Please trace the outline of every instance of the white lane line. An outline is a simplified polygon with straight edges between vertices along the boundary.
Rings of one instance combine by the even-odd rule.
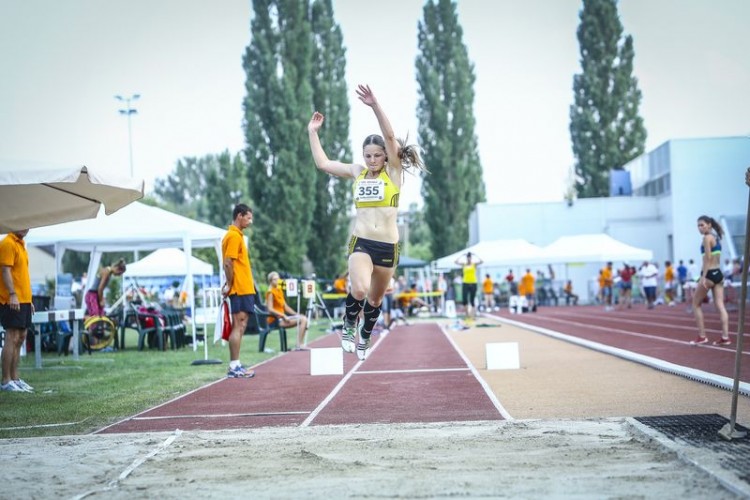
[[[514,419],[504,407],[496,396],[487,382],[482,377],[470,361],[464,354],[463,352],[453,340],[447,331],[444,325],[439,325],[444,335],[451,344],[455,350],[466,364],[468,368],[472,373],[475,378],[480,384],[488,397],[500,414],[505,420],[512,421]]]
[[[307,427],[341,390],[346,383],[356,371],[357,371],[364,361],[359,360],[352,368],[339,382],[334,388],[326,397],[310,414],[300,425],[300,427]],[[380,345],[384,341],[388,334],[381,334],[379,341],[374,343],[370,350],[368,357],[372,355],[373,353]],[[356,356],[356,352],[351,354]]]
[[[676,329],[684,330],[695,332],[696,328],[693,313],[681,314],[673,308],[666,308],[661,309],[657,320],[660,324],[669,326]],[[620,322],[642,325],[652,325],[654,322],[654,318],[650,318],[639,315],[639,319],[634,319],[631,312],[614,310],[616,311],[612,311],[602,312],[601,318],[605,319],[609,319]],[[570,309],[577,309],[573,311],[555,311],[555,317],[565,317],[571,319],[590,319],[591,315],[580,311],[575,307]],[[737,319],[730,315],[729,326],[730,334],[735,334],[738,326]],[[706,315],[706,324],[714,321],[718,323],[719,319],[716,313]],[[707,333],[721,333],[720,327],[713,328],[706,326]],[[747,330],[744,334],[746,336],[750,334]]]
[[[179,395],[174,398],[156,406],[147,409],[133,416],[124,418],[121,420],[91,432],[90,435],[99,434],[110,428],[121,424],[133,419],[137,418],[141,415],[145,414],[184,398],[204,389],[228,379],[225,376],[215,381],[208,383],[202,386],[192,390],[184,394]],[[254,370],[263,365],[283,355],[285,353],[280,353],[280,354],[256,364],[249,368],[254,369]],[[245,379],[249,381],[250,379]]]
[[[647,334],[616,328],[599,326],[586,323],[560,319],[555,319],[549,318],[550,321],[602,331],[619,333],[630,336],[670,343],[677,344],[684,346],[689,345],[687,341],[668,338],[655,335]],[[735,352],[736,348],[718,346],[714,346],[707,344],[689,347],[695,347],[715,349]],[[506,321],[511,324],[515,324],[518,326],[532,326],[528,323],[519,322],[501,317],[497,317],[499,321]],[[750,354],[748,351],[743,351],[743,354]]]
[[[673,374],[731,391],[733,390],[734,380],[731,378],[676,364],[630,351],[587,340],[548,329],[500,317],[496,317],[498,321],[512,325],[584,347],[648,366],[658,370]],[[739,392],[746,396],[750,396],[750,384],[740,381]],[[658,340],[667,340],[663,339],[657,337]]]
[[[171,436],[146,455],[133,461],[130,466],[125,469],[117,478],[104,487],[96,490],[90,490],[72,498],[75,500],[80,500],[84,498],[95,494],[115,490],[119,485],[123,481],[135,470],[148,460],[169,447],[174,441],[178,437],[182,434],[181,430],[177,429],[172,436]]]
[[[300,425],[300,427],[307,427],[341,390],[357,369],[364,361],[358,361],[352,368],[340,381],[326,397],[310,414]]]
[[[88,420],[93,417],[88,417],[80,421],[75,422],[71,422],[48,424],[44,424],[24,426],[8,427],[0,428],[0,431],[5,431],[24,430],[42,428],[49,428],[65,426],[71,426],[80,424]]]

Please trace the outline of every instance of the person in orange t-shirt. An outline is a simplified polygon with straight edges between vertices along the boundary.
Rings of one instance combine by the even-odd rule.
[[[333,283],[333,292],[337,294],[344,294],[344,295],[348,294],[348,272],[345,272],[335,279]]]
[[[674,283],[675,273],[671,261],[665,261],[664,284],[664,289],[665,301],[668,306],[675,306],[674,298]]]
[[[602,295],[602,298],[605,304],[605,310],[609,311],[612,310],[613,281],[613,266],[612,262],[607,262],[605,267],[601,270],[600,277],[600,283]]]
[[[1,356],[2,372],[2,391],[23,392],[33,392],[33,388],[19,377],[20,351],[26,339],[27,331],[32,325],[32,317],[34,310],[29,270],[28,255],[24,239],[30,230],[26,229],[9,233],[0,243],[0,322],[5,330],[5,341]]]
[[[486,274],[482,284],[483,295],[485,311],[491,311],[494,306],[494,284],[489,274]]]
[[[535,310],[535,278],[530,269],[527,269],[525,274],[521,277],[519,289],[519,293],[524,296],[525,296],[528,302],[528,306],[530,311]]]
[[[227,377],[232,378],[251,378],[255,375],[254,371],[244,368],[239,359],[242,339],[247,326],[249,315],[254,314],[255,298],[255,289],[248,251],[242,231],[251,225],[253,221],[252,209],[244,204],[237,204],[233,210],[233,221],[222,241],[222,260],[226,281],[222,287],[222,296],[229,299],[232,316],[232,328],[228,342],[230,354],[230,362]]]
[[[306,316],[299,314],[286,303],[283,290],[278,285],[280,277],[277,272],[272,272],[268,274],[268,282],[269,288],[266,294],[266,306],[269,313],[267,320],[270,325],[278,320],[280,326],[284,328],[291,328],[298,325],[297,344],[294,350],[304,350],[304,340],[308,324]]]

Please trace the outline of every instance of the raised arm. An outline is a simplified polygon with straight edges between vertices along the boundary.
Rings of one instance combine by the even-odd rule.
[[[400,147],[392,127],[388,119],[368,85],[358,85],[357,94],[361,101],[372,109],[378,121],[385,144],[388,158],[388,165],[393,168],[401,169],[402,167],[399,151]]]
[[[330,160],[323,149],[318,133],[323,124],[325,118],[324,115],[316,111],[313,114],[307,127],[310,147],[315,164],[318,169],[335,176],[342,177],[350,177],[355,178],[364,167],[348,164],[342,162]]]

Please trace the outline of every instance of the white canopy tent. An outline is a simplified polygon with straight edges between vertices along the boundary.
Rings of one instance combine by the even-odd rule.
[[[447,271],[460,268],[455,262],[458,258],[463,258],[469,252],[483,260],[482,266],[493,267],[520,265],[526,265],[547,262],[542,256],[542,248],[522,239],[510,239],[479,242],[460,251],[433,261],[434,268],[438,271]]]
[[[60,274],[63,253],[68,249],[91,253],[88,275],[93,277],[97,273],[103,252],[118,252],[136,250],[150,250],[162,248],[181,247],[184,251],[186,283],[189,296],[188,301],[192,310],[193,332],[195,332],[195,299],[193,291],[193,265],[190,256],[193,248],[215,248],[218,258],[219,270],[221,270],[221,241],[226,231],[211,225],[193,220],[157,207],[135,202],[106,217],[101,209],[96,219],[70,222],[36,229],[29,232],[25,239],[28,246],[54,246],[56,259],[57,274]]]
[[[630,262],[641,262],[653,259],[653,251],[634,247],[617,240],[606,234],[587,234],[561,237],[542,249],[541,258],[544,262],[552,264],[564,264],[617,261]]]
[[[161,248],[138,261],[128,265],[127,269],[123,276],[130,277],[151,277],[174,276],[186,276],[188,272],[187,265],[187,255],[181,250],[177,248]],[[196,257],[190,256],[190,267],[194,276],[203,275],[213,275],[213,266]]]

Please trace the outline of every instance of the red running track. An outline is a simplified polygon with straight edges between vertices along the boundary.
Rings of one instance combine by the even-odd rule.
[[[433,322],[397,327],[386,336],[374,336],[373,350],[366,361],[360,363],[355,354],[344,353],[344,375],[310,375],[310,352],[304,351],[288,352],[255,367],[256,377],[252,379],[224,379],[103,429],[100,433],[119,433],[175,430],[208,430],[273,426],[297,426],[306,425],[494,420],[502,419],[501,410],[439,326]],[[313,343],[314,348],[339,346],[338,336],[329,335]]]
[[[603,306],[539,307],[537,312],[518,315],[510,314],[506,309],[494,315],[613,347],[730,378],[734,378],[734,373],[738,324],[738,314],[736,310],[729,312],[729,330],[732,345],[723,347],[710,345],[722,335],[718,313],[709,305],[703,307],[708,344],[692,346],[688,343],[697,337],[697,329],[693,315],[687,311],[686,305],[680,304],[674,307],[660,306],[650,310],[643,305],[634,305],[632,309],[605,311]],[[743,351],[740,376],[741,382],[750,382],[750,355],[748,337],[750,326],[746,318],[743,339]]]

